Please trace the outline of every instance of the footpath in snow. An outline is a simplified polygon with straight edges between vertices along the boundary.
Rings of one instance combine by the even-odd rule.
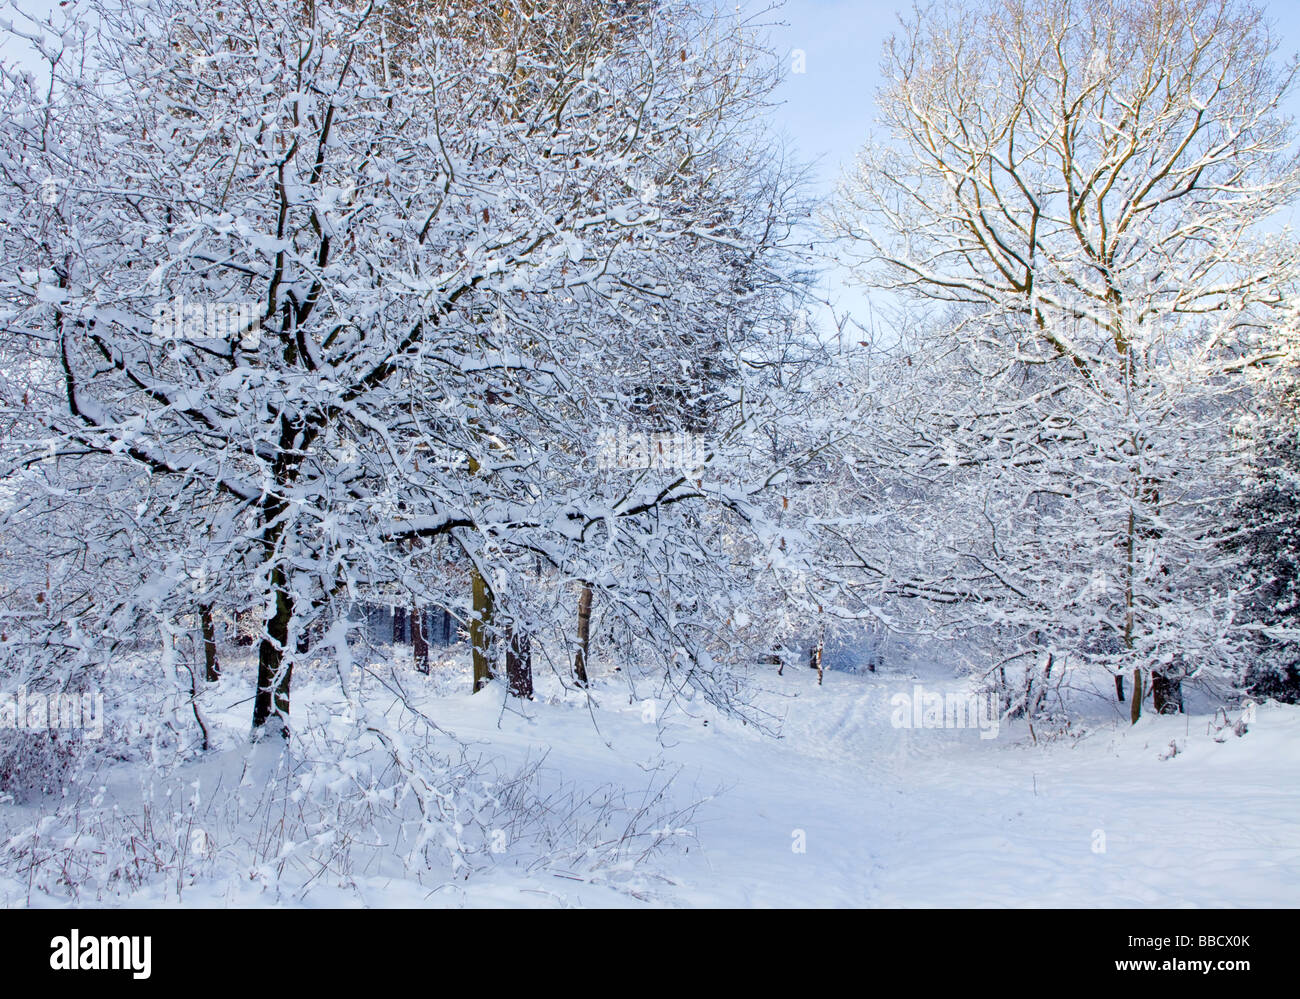
[[[1300,707],[1263,706],[1246,734],[1215,741],[1208,716],[1154,717],[1095,726],[1087,735],[1034,743],[1023,726],[1003,726],[997,738],[981,740],[979,731],[895,727],[899,694],[913,697],[917,682],[937,691],[957,690],[956,682],[897,674],[827,674],[820,688],[812,672],[765,678],[768,705],[787,718],[778,741],[704,711],[695,719],[671,710],[650,726],[642,703],[618,705],[618,691],[602,693],[598,736],[588,713],[538,702],[517,715],[460,697],[437,705],[451,730],[511,755],[546,746],[549,764],[571,778],[636,782],[639,767],[661,764],[682,770],[673,787],[678,795],[724,789],[697,812],[699,849],[661,860],[677,886],[666,897],[681,904],[743,906],[1291,906],[1300,905]]]
[[[646,804],[642,819],[676,815],[681,825],[619,878],[595,878],[513,856],[508,841],[488,870],[432,887],[395,872],[285,886],[237,872],[182,886],[185,905],[584,905],[918,907],[955,906],[1147,907],[1300,905],[1300,707],[1261,705],[1244,735],[1217,732],[1205,715],[1096,721],[1084,733],[1034,741],[1023,724],[1003,725],[993,739],[978,729],[900,727],[901,704],[917,691],[960,691],[959,682],[935,672],[827,673],[820,687],[812,670],[762,674],[760,704],[784,720],[777,739],[702,705],[668,705],[631,696],[617,675],[599,680],[590,698],[540,674],[535,702],[508,701],[498,686],[471,696],[465,664],[449,660],[429,678],[399,667],[394,673],[428,717],[503,774],[541,760],[537,780],[557,813],[604,787]],[[172,777],[211,796],[216,780],[248,786],[247,685],[233,672],[207,696],[206,711],[221,749],[179,767]],[[337,685],[321,674],[299,683],[294,712],[336,711]],[[68,904],[53,894],[35,895],[14,873],[0,879],[0,904]],[[108,796],[127,804],[133,792],[127,763],[104,777]],[[175,888],[154,884],[129,897],[131,905],[177,904]],[[9,832],[23,811],[9,808]]]

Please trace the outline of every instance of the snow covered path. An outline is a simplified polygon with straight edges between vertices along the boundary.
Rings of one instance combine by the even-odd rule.
[[[937,670],[932,675],[827,673],[820,688],[812,671],[764,674],[760,704],[784,720],[781,738],[766,736],[703,705],[687,710],[633,698],[618,675],[598,679],[592,699],[540,674],[536,702],[507,701],[499,687],[470,696],[467,664],[451,659],[428,678],[399,667],[397,678],[431,718],[504,776],[544,757],[536,789],[562,812],[603,788],[621,792],[634,807],[672,776],[667,805],[653,804],[640,819],[642,832],[697,803],[689,830],[637,867],[574,868],[573,878],[507,843],[492,865],[467,880],[420,882],[400,869],[277,884],[230,865],[185,886],[182,904],[213,906],[630,906],[852,907],[1029,906],[1071,907],[1300,906],[1300,707],[1261,707],[1245,735],[1215,740],[1203,715],[1094,722],[1086,735],[1034,743],[1026,729],[1005,726],[995,738],[981,739],[978,729],[898,728],[895,695],[960,689]],[[205,695],[205,710],[223,749],[180,765],[173,778],[184,788],[235,786],[251,754],[246,740],[248,679],[235,671]],[[299,682],[294,717],[339,715],[337,684],[323,673]],[[177,905],[175,878],[149,884],[127,896],[88,896],[90,904]],[[67,897],[31,891],[24,878],[0,874],[0,905],[67,905]],[[130,808],[140,792],[129,764],[103,773],[111,802]],[[251,827],[218,830],[227,847],[258,835]],[[372,680],[367,702],[380,705],[393,702]],[[12,828],[32,811],[0,812]]]
[[[677,886],[663,900],[672,904],[750,906],[1300,906],[1300,708],[1261,708],[1247,735],[1214,742],[1205,717],[1147,718],[1131,729],[1125,722],[1098,728],[1083,738],[1034,745],[1024,729],[1004,729],[998,739],[981,740],[976,730],[897,729],[891,723],[891,696],[913,691],[913,677],[829,674],[819,689],[812,673],[770,679],[787,715],[782,739],[773,740],[705,711],[696,719],[668,713],[659,745],[639,703],[615,707],[617,689],[598,696],[605,706],[595,714],[605,741],[595,733],[589,712],[539,701],[522,718],[482,699],[452,698],[429,705],[459,737],[483,741],[505,756],[546,747],[549,763],[571,780],[646,782],[640,767],[662,762],[682,770],[674,788],[679,799],[725,789],[697,813],[700,848],[656,860]],[[1178,754],[1162,760],[1175,740]]]

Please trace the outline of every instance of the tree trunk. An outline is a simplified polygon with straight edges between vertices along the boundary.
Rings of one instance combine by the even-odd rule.
[[[473,667],[473,690],[476,694],[493,677],[488,632],[492,620],[493,606],[492,594],[476,565],[470,569],[471,579],[473,609],[469,627]]]
[[[819,687],[822,683],[823,677],[823,670],[822,663],[824,647],[824,635],[819,635],[817,642],[810,649],[809,661],[811,668],[816,670],[818,674],[818,679]]]
[[[1140,717],[1141,713],[1141,706],[1144,695],[1142,683],[1142,676],[1140,668],[1135,668],[1133,676],[1133,688],[1131,698],[1131,723],[1136,724]]]
[[[1181,687],[1181,677],[1153,671],[1152,682],[1153,705],[1157,714],[1176,714],[1183,712],[1183,701]]]
[[[1125,699],[1124,685],[1123,676],[1120,674],[1115,674],[1115,683],[1117,698],[1118,702],[1123,703]]]
[[[506,631],[506,647],[505,656],[507,679],[509,692],[512,696],[529,699],[533,698],[533,680],[531,668],[531,644],[529,634],[512,624]]]
[[[220,678],[220,666],[218,660],[217,648],[212,608],[211,604],[204,604],[199,609],[199,614],[205,662],[205,678],[207,682],[217,682]]]
[[[290,690],[292,663],[287,654],[289,638],[289,625],[293,608],[292,598],[288,590],[286,576],[282,567],[276,566],[271,573],[271,582],[275,598],[275,610],[266,625],[259,647],[258,679],[254,705],[253,725],[255,734],[261,733],[269,723],[276,733],[287,739],[289,735]]]
[[[416,607],[411,609],[410,613],[413,655],[416,667],[422,673],[428,674],[430,670],[429,646],[425,631],[425,622],[426,614],[423,608]]]
[[[393,614],[393,645],[408,643],[407,625],[408,623],[406,607],[395,607]]]
[[[577,628],[578,646],[574,662],[574,673],[577,684],[582,687],[588,686],[588,677],[586,668],[589,652],[590,619],[593,596],[593,592],[590,586],[584,584],[581,591],[578,604]]]

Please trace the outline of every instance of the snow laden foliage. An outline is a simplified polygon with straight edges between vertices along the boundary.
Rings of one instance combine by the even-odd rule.
[[[1239,429],[1251,453],[1243,490],[1236,501],[1226,524],[1224,545],[1240,556],[1238,579],[1246,605],[1246,620],[1257,628],[1250,640],[1251,657],[1243,670],[1242,685],[1255,697],[1272,697],[1292,704],[1300,700],[1300,635],[1294,626],[1300,611],[1300,542],[1296,514],[1300,503],[1300,383],[1297,379],[1297,315],[1294,309],[1281,339],[1288,352],[1277,373],[1262,383],[1256,396],[1257,402]]]
[[[865,152],[828,218],[868,281],[917,304],[891,363],[872,365],[864,391],[883,418],[852,444],[847,474],[863,499],[882,504],[884,520],[873,530],[838,529],[840,561],[855,568],[845,585],[924,599],[926,615],[983,631],[991,648],[985,667],[1004,688],[1010,710],[1036,712],[1077,665],[1095,663],[1115,674],[1115,696],[1129,696],[1135,721],[1145,692],[1159,711],[1181,710],[1183,679],[1231,676],[1242,619],[1230,552],[1220,545],[1220,521],[1240,490],[1244,453],[1231,428],[1245,410],[1256,375],[1277,364],[1285,309],[1295,292],[1296,246],[1260,227],[1300,190],[1291,126],[1277,105],[1294,87],[1294,66],[1279,66],[1261,12],[1235,0],[1127,3],[993,0],[977,18],[963,5],[941,4],[909,19],[886,47],[881,136]]]
[[[772,530],[785,471],[754,443],[780,437],[803,403],[796,382],[815,344],[794,317],[803,269],[790,241],[802,211],[790,174],[757,126],[776,64],[736,22],[682,4],[508,1],[486,16],[442,2],[305,4],[292,0],[158,0],[145,4],[88,3],[40,37],[45,76],[4,68],[0,99],[0,306],[4,314],[4,591],[0,669],[7,683],[61,688],[131,652],[176,646],[204,615],[252,622],[258,660],[253,729],[287,731],[294,664],[322,659],[347,677],[358,604],[448,608],[468,629],[487,672],[504,649],[520,662],[521,634],[560,673],[612,636],[630,678],[744,708],[733,666],[773,630],[740,609],[754,592],[774,592],[796,546]],[[706,443],[697,468],[609,468],[602,435],[619,430],[697,434]],[[576,638],[582,592],[596,604],[594,642]]]
[[[404,704],[399,671],[373,669],[363,679],[376,690],[344,700],[321,669],[308,707],[296,706],[293,744],[269,739],[250,745],[233,730],[213,724],[213,737],[224,751],[195,759],[191,740],[160,738],[161,730],[116,745],[136,767],[126,781],[101,766],[83,765],[67,791],[34,800],[35,816],[0,839],[0,857],[29,904],[41,898],[101,905],[146,900],[180,903],[219,889],[227,899],[298,905],[310,897],[366,899],[399,883],[425,897],[490,880],[506,863],[520,875],[577,882],[637,898],[652,897],[661,886],[655,874],[643,870],[647,858],[694,845],[693,816],[700,802],[675,795],[673,770],[652,768],[640,790],[556,779],[543,754],[502,765],[453,740],[420,709]],[[184,706],[141,695],[160,719],[177,719]]]
[[[847,440],[843,516],[823,525],[832,551],[848,569],[840,584],[856,609],[879,605],[895,628],[956,643],[966,666],[1003,697],[1003,711],[1066,725],[1079,692],[1104,693],[1095,675],[1162,670],[1208,682],[1217,695],[1225,694],[1244,651],[1243,610],[1233,577],[1241,561],[1222,544],[1221,523],[1239,484],[1245,448],[1232,431],[1236,396],[1198,367],[1162,366],[1141,393],[1141,470],[1159,484],[1159,516],[1144,522],[1129,514],[1154,497],[1132,495],[1133,425],[1122,410],[1126,394],[1080,383],[1057,368],[1008,364],[984,344],[953,344],[947,323],[908,339],[905,357],[879,360],[852,382],[876,412],[872,433]],[[849,511],[867,501],[880,513],[872,532],[855,529]]]

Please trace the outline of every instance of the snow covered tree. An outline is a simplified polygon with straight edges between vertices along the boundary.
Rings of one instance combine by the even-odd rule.
[[[1262,334],[1285,301],[1297,259],[1294,246],[1261,233],[1259,224],[1292,201],[1300,185],[1290,122],[1279,109],[1295,82],[1295,63],[1280,66],[1262,10],[1239,0],[991,0],[974,13],[967,5],[940,4],[913,15],[887,45],[879,107],[886,133],[866,149],[829,220],[868,282],[901,296],[951,309],[934,352],[949,343],[973,390],[932,427],[933,465],[978,466],[992,492],[1024,511],[1013,522],[980,513],[987,530],[979,569],[1005,596],[1048,621],[1064,608],[1024,589],[1061,586],[1060,563],[1031,553],[1059,551],[1080,516],[1092,532],[1071,542],[1086,592],[1103,592],[1115,604],[1101,615],[1099,645],[1114,648],[1113,669],[1133,671],[1135,721],[1148,676],[1157,711],[1179,709],[1189,622],[1214,616],[1183,585],[1209,571],[1207,540],[1219,480],[1202,476],[1233,461],[1222,445],[1241,373],[1276,354]],[[1015,540],[996,531],[1015,526]]]
[[[261,619],[253,729],[287,732],[293,662],[346,643],[349,609],[360,599],[461,608],[485,644],[493,627],[535,631],[538,594],[581,580],[598,588],[622,625],[655,641],[684,683],[709,686],[720,580],[734,574],[723,539],[756,528],[771,470],[747,461],[744,436],[780,414],[773,396],[750,390],[744,352],[785,292],[793,202],[779,180],[753,201],[770,159],[754,127],[773,77],[755,40],[732,21],[682,4],[584,4],[581,35],[559,5],[513,0],[483,19],[451,5],[163,0],[152,5],[89,3],[45,36],[49,80],[3,70],[4,319],[38,392],[7,470],[13,488],[58,469],[60,495],[83,496],[77,532],[121,574],[85,602],[89,621],[78,631],[87,663],[108,655],[96,634],[139,633],[142,619],[168,624],[202,603],[237,609],[254,593]],[[598,430],[630,423],[646,351],[667,371],[697,371],[723,355],[733,359],[728,435],[702,470],[599,472]],[[448,544],[460,553],[481,596],[470,609],[464,578],[443,572]],[[45,639],[29,628],[19,643],[30,657]],[[46,544],[45,558],[65,563],[75,555]],[[755,277],[737,284],[736,259]],[[536,586],[538,559],[551,576]]]
[[[1246,620],[1260,628],[1249,645],[1251,654],[1241,673],[1241,686],[1253,696],[1274,698],[1295,704],[1300,698],[1300,635],[1295,627],[1300,616],[1300,385],[1295,357],[1296,337],[1293,324],[1278,331],[1288,356],[1260,387],[1260,402],[1243,428],[1253,454],[1247,485],[1231,510],[1224,545],[1245,557],[1238,578],[1247,594]]]

